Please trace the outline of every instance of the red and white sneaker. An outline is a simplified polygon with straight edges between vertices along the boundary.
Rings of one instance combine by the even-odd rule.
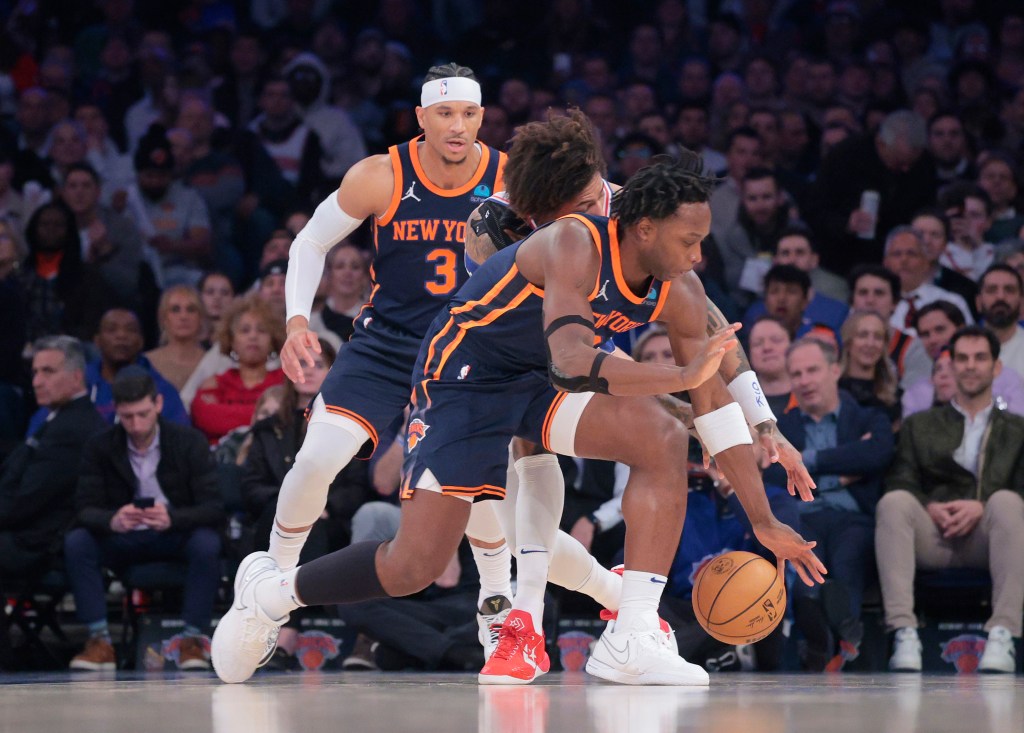
[[[519,685],[528,684],[541,675],[548,672],[550,668],[550,660],[546,650],[544,635],[535,630],[531,616],[523,611],[512,609],[501,628],[497,646],[477,677],[480,684],[506,685],[511,684]]]

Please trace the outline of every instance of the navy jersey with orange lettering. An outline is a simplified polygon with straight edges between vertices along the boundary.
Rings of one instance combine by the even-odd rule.
[[[391,201],[385,214],[374,220],[375,255],[372,270],[373,288],[370,301],[355,318],[353,335],[342,350],[323,383],[321,390],[327,412],[353,420],[367,432],[373,449],[400,425],[410,397],[412,376],[422,338],[432,320],[467,277],[464,266],[465,225],[470,213],[500,185],[505,155],[480,143],[481,159],[471,179],[458,189],[444,190],[429,181],[420,166],[417,139],[389,149],[395,182]]]
[[[428,469],[445,494],[476,499],[503,498],[509,440],[516,435],[551,449],[552,426],[567,395],[552,388],[547,376],[547,352],[543,335],[543,291],[522,277],[515,262],[518,250],[530,237],[491,256],[436,318],[423,342],[414,377],[413,408],[407,430],[407,450],[403,472],[402,498],[409,498]],[[574,218],[589,230],[601,258],[601,267],[588,298],[595,322],[595,346],[617,333],[633,329],[658,318],[667,299],[671,283],[652,279],[642,296],[632,292],[622,277],[616,219],[574,214]]]
[[[421,349],[416,378],[441,378],[451,353],[456,350],[461,353],[473,352],[474,361],[515,371],[547,370],[547,354],[542,325],[543,291],[526,280],[514,262],[519,249],[527,238],[492,255],[453,298],[446,312],[439,313]],[[574,219],[588,228],[601,257],[601,267],[589,298],[595,324],[595,347],[615,335],[657,320],[667,297],[671,283],[652,279],[647,292],[640,296],[630,290],[621,273],[616,219],[572,213],[564,219]]]
[[[481,156],[478,167],[471,179],[458,189],[443,190],[428,179],[420,165],[418,144],[422,138],[389,149],[395,182],[391,202],[386,212],[374,221],[373,231],[375,251],[371,272],[373,288],[369,306],[358,319],[371,315],[413,334],[422,336],[433,318],[465,281],[464,247],[466,222],[471,212],[501,186],[505,154],[480,143]]]

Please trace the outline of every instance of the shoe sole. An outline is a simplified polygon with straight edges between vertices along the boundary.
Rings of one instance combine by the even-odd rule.
[[[74,661],[69,664],[69,669],[79,671],[116,671],[116,663],[111,662],[101,663],[78,661]]]
[[[545,673],[538,670],[536,675],[530,679],[523,679],[508,675],[486,675],[482,673],[478,673],[478,683],[482,685],[526,685],[530,684]]]
[[[182,663],[178,665],[178,669],[182,671],[209,671],[211,668],[211,663],[203,660],[190,660]]]
[[[611,667],[597,659],[590,657],[585,668],[587,673],[604,680],[620,684],[633,685],[693,686],[705,687],[710,685],[709,677],[704,676],[680,677],[679,675],[653,672],[638,675],[626,673]]]

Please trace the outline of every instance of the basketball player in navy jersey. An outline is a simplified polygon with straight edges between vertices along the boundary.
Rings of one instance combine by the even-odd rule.
[[[354,334],[339,355],[311,409],[306,439],[281,487],[267,561],[282,570],[293,570],[312,525],[324,511],[329,486],[337,474],[358,454],[365,457],[377,448],[380,435],[402,418],[410,396],[411,375],[421,341],[430,322],[467,277],[463,260],[465,228],[469,213],[500,186],[505,154],[475,141],[483,116],[480,86],[469,68],[451,64],[431,68],[425,78],[416,115],[424,135],[355,164],[345,177],[336,193],[326,199],[292,244],[286,278],[288,340],[281,351],[282,366],[290,380],[303,381],[302,363],[311,365],[320,348],[316,334],[308,329],[311,306],[329,249],[373,216],[374,252],[371,299],[356,317]],[[224,681],[238,681],[219,637],[214,640],[212,657],[216,670]],[[273,653],[276,637],[265,638],[267,656]],[[244,580],[245,568],[240,568],[235,591]]]
[[[472,531],[497,523],[517,559],[517,590],[513,607],[505,599],[510,578],[509,551],[499,552],[490,545],[477,562],[481,583],[479,624],[488,660],[497,643],[497,632],[512,608],[528,612],[538,629],[542,618],[545,581],[591,596],[612,613],[618,610],[621,577],[599,565],[576,539],[558,530],[553,546],[545,548],[544,541],[551,538],[562,512],[564,481],[557,457],[532,443],[514,438],[504,501],[474,503],[468,534],[472,545],[477,543]],[[493,195],[472,213],[466,241],[466,263],[471,272],[492,255],[526,236],[536,227],[573,212],[609,215],[612,193],[620,187],[603,180],[603,160],[588,119],[576,109],[567,115],[518,127],[505,171],[506,190]],[[719,372],[742,407],[749,425],[756,430],[769,459],[779,461],[790,474],[790,492],[810,501],[813,484],[800,455],[778,431],[771,410],[757,404],[761,389],[740,346],[726,355]],[[658,397],[666,409],[692,430],[691,406],[667,395]],[[506,681],[505,661],[500,656],[481,670],[480,682]],[[727,324],[720,310],[708,299],[708,335]],[[497,515],[490,523],[478,515],[489,512]],[[665,643],[672,648],[675,642],[669,634]]]
[[[291,611],[302,606],[352,602],[417,592],[436,578],[455,551],[466,527],[472,499],[503,494],[509,441],[517,434],[560,453],[624,462],[632,470],[622,504],[627,525],[626,562],[618,621],[605,631],[587,666],[591,674],[629,684],[707,685],[707,673],[666,650],[659,637],[657,607],[682,526],[686,497],[686,432],[650,396],[690,389],[697,432],[741,498],[758,539],[781,559],[790,560],[805,583],[822,582],[824,569],[802,537],[773,517],[750,449],[751,439],[743,416],[717,372],[724,353],[735,346],[735,324],[706,338],[706,296],[693,270],[710,227],[710,181],[702,176],[700,159],[690,154],[684,164],[666,159],[644,169],[624,186],[618,214],[611,219],[574,215],[558,220],[488,260],[433,321],[419,353],[403,486],[402,520],[392,542],[354,545],[282,574],[265,552],[249,555],[238,570],[235,604],[218,627],[222,661],[235,681],[245,680],[257,667],[270,639]],[[658,319],[667,325],[679,366],[645,364],[614,358],[595,347],[612,335]],[[523,666],[545,667],[543,641],[527,615],[510,616],[501,634],[515,634]]]

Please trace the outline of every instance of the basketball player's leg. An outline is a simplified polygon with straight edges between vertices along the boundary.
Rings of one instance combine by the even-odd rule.
[[[621,599],[617,620],[605,630],[587,666],[588,672],[607,680],[629,684],[707,685],[709,679],[704,669],[686,662],[663,643],[657,610],[680,537],[686,510],[687,432],[651,398],[629,398],[595,395],[580,415],[573,439],[576,455],[624,463],[631,468],[623,499],[623,515],[627,526]]]
[[[327,412],[322,396],[317,396],[304,440],[293,465],[285,476],[279,493],[276,514],[270,540],[269,552],[281,570],[291,570],[296,566],[300,552],[313,525],[325,510],[330,485],[370,438],[370,434],[364,426],[352,418]]]
[[[463,498],[442,495],[438,483],[429,476],[423,490],[417,490],[403,502],[399,530],[393,540],[381,543],[372,541],[354,544],[287,572],[280,572],[267,553],[254,553],[243,561],[236,580],[235,603],[216,629],[210,654],[218,675],[224,682],[244,682],[273,652],[279,627],[286,622],[291,611],[304,606],[351,603],[380,598],[403,596],[420,591],[441,575],[461,540],[469,516],[470,502]]]

